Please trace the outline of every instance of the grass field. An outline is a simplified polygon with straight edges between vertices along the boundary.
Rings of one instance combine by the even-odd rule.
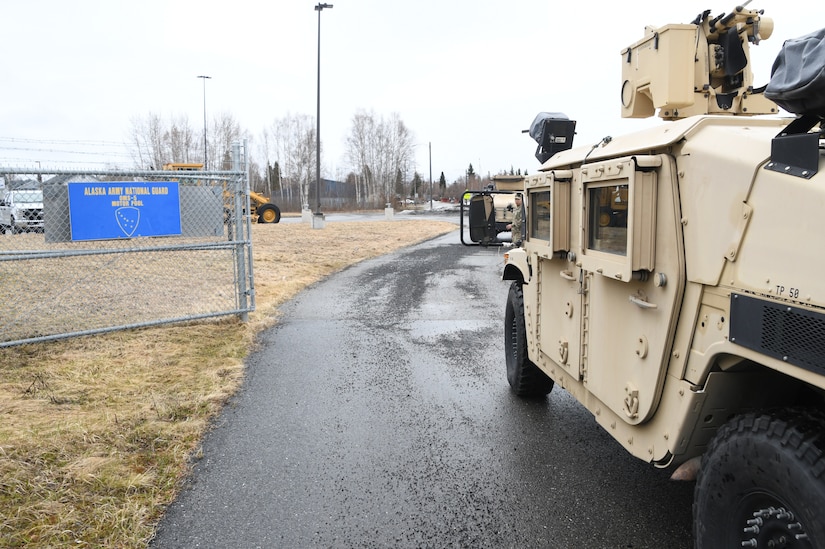
[[[145,548],[167,504],[173,500],[194,459],[198,459],[200,442],[212,419],[243,382],[245,357],[255,348],[257,333],[277,322],[279,306],[307,286],[350,265],[456,229],[454,223],[417,220],[329,223],[321,230],[312,230],[305,224],[253,225],[253,250],[257,309],[246,323],[234,318],[137,330],[0,349],[0,547],[96,547]]]

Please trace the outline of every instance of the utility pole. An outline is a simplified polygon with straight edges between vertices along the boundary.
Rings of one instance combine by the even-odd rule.
[[[333,8],[333,4],[319,3],[314,8],[318,13],[318,40],[317,63],[317,101],[316,124],[316,209],[314,216],[319,219],[323,219],[323,215],[321,211],[320,200],[321,175],[320,154],[320,66],[321,44],[321,13],[324,8]],[[324,225],[319,222],[321,226]]]
[[[432,171],[432,147],[431,142],[428,142],[429,154],[429,175],[430,197],[430,206],[431,212],[433,209],[433,194]]]
[[[203,169],[206,170],[208,169],[207,164],[207,127],[206,104],[206,80],[212,77],[204,75],[200,75],[196,77],[203,80],[203,138],[204,148]]]

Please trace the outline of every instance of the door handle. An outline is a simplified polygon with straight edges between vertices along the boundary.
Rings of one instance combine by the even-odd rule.
[[[646,301],[636,295],[629,296],[629,301],[634,304],[641,308],[646,309],[654,309],[659,308],[657,304]]]
[[[559,273],[560,277],[566,280],[572,281],[576,281],[576,279],[573,275],[571,271],[560,271]]]

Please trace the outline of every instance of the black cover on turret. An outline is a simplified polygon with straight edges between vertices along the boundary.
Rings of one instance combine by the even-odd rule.
[[[801,115],[813,115],[825,118],[825,28],[799,38],[786,40],[773,65],[771,79],[766,88],[764,95],[789,112]]]

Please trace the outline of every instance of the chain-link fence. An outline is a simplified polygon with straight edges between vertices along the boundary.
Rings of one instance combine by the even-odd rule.
[[[244,317],[255,308],[249,211],[249,186],[243,148],[239,145],[233,149],[233,171],[202,171],[182,164],[163,171],[91,171],[0,168],[3,185],[0,192],[0,347],[122,329],[235,314]]]

